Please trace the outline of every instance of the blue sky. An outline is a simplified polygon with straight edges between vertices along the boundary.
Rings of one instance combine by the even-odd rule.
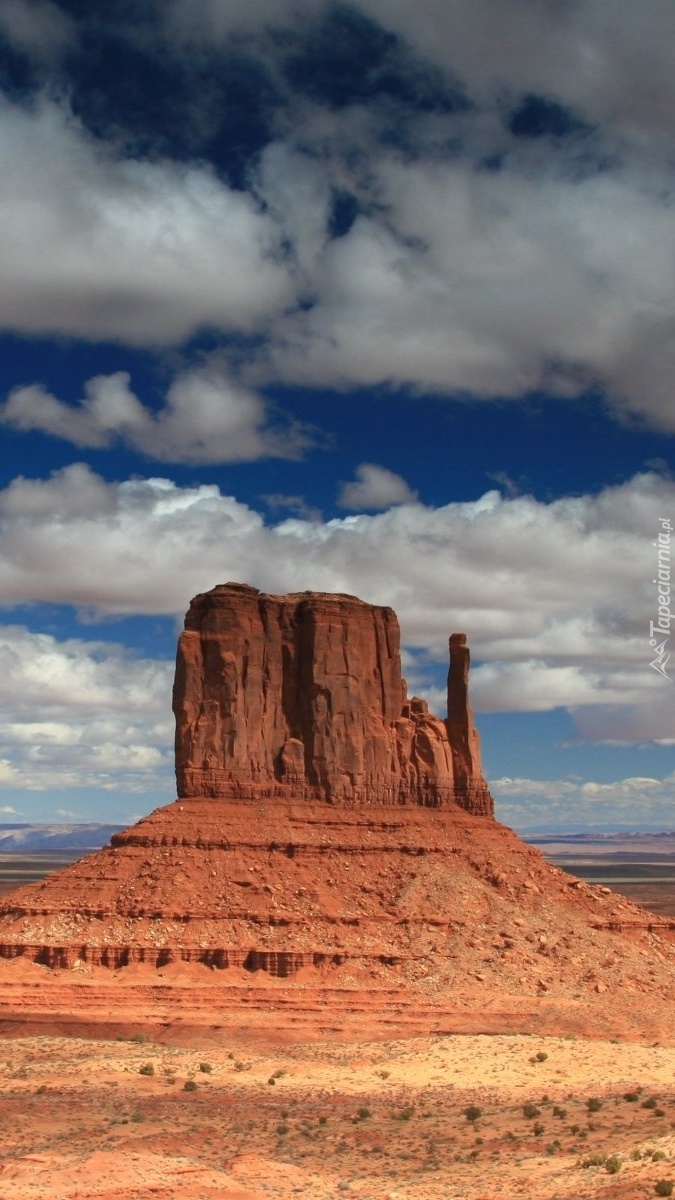
[[[78,0],[5,0],[0,11],[0,158],[0,439],[0,811],[7,819],[128,821],[173,798],[171,691],[175,640],[191,595],[231,579],[272,591],[340,589],[395,608],[400,618],[408,683],[442,715],[448,634],[466,630],[473,652],[472,695],[499,817],[519,830],[675,828],[675,667],[656,672],[649,623],[657,617],[657,552],[675,521],[673,368],[675,361],[674,9],[669,0],[418,0],[361,0],[351,5],[312,0],[119,0],[95,7]]]

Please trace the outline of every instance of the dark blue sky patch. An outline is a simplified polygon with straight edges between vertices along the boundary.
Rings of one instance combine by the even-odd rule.
[[[511,113],[508,123],[509,130],[515,137],[535,139],[545,137],[562,138],[591,132],[590,127],[566,108],[551,99],[534,94],[524,96],[517,108]]]
[[[336,238],[344,236],[349,232],[359,212],[359,202],[351,193],[344,191],[338,191],[333,194],[332,205],[329,220],[329,233],[332,238]]]
[[[100,137],[113,137],[122,144],[124,150],[145,157],[158,157],[169,154],[174,158],[191,154],[193,137],[188,120],[188,87],[179,65],[147,54],[142,48],[115,34],[93,30],[84,34],[77,51],[69,60],[70,90],[72,109],[91,132]]]
[[[441,72],[427,64],[422,68],[413,58],[399,38],[347,5],[334,5],[324,20],[315,23],[304,38],[285,36],[288,49],[283,66],[285,77],[292,88],[316,102],[336,109],[379,99],[387,99],[413,111],[448,113],[468,108],[468,103],[460,89],[445,79]]]
[[[9,99],[20,100],[28,95],[37,87],[38,79],[35,70],[28,57],[20,53],[4,39],[0,38],[0,89]]]
[[[73,110],[91,132],[103,139],[114,139],[120,152],[138,157],[211,161],[221,177],[234,186],[244,186],[251,160],[272,137],[272,117],[281,101],[273,80],[262,59],[229,48],[192,50],[189,56],[179,54],[168,42],[152,41],[135,30],[132,37],[122,21],[115,22],[106,18],[85,22],[77,46],[71,51],[66,64],[67,86]]]

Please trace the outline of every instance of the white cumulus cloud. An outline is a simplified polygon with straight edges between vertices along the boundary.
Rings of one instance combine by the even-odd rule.
[[[356,479],[343,485],[337,503],[342,508],[354,510],[370,510],[385,509],[393,505],[412,503],[416,502],[417,496],[401,476],[379,465],[370,463],[362,463],[355,470]]]
[[[43,792],[49,790],[100,790],[138,793],[160,787],[172,792],[172,749],[171,686],[174,665],[140,658],[114,644],[74,638],[62,641],[45,634],[34,634],[19,625],[0,625],[0,786],[15,792]]]
[[[155,460],[172,462],[203,463],[250,461],[266,457],[298,457],[310,442],[310,433],[296,422],[278,420],[276,427],[270,421],[270,412],[261,396],[231,380],[223,369],[212,365],[186,370],[175,378],[168,390],[164,406],[155,412],[141,403],[131,388],[129,373],[121,371],[110,375],[93,377],[85,383],[85,397],[76,405],[63,403],[37,384],[14,389],[0,410],[0,422],[22,432],[41,431],[83,448],[105,448],[119,441]]]

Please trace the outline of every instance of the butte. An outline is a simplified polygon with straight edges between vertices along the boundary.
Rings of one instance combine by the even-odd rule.
[[[205,1031],[232,1026],[306,1036],[307,1032],[516,1031],[654,1036],[669,1026],[675,991],[675,922],[648,913],[617,894],[585,884],[549,864],[494,817],[468,697],[469,654],[464,634],[451,635],[447,718],[434,717],[423,700],[409,696],[401,672],[399,627],[394,612],[343,594],[268,595],[232,582],[193,599],[178,646],[174,693],[177,799],[113,838],[110,845],[45,879],[4,896],[0,911],[0,1030],[123,1031],[131,1026]]]

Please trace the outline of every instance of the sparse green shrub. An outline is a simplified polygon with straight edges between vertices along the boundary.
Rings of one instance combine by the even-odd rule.
[[[673,1193],[674,1185],[673,1181],[662,1179],[655,1184],[655,1195],[662,1197],[670,1197]]]
[[[41,1095],[46,1093],[48,1089],[47,1090],[47,1085],[43,1084],[36,1089],[36,1094]]]
[[[197,1083],[193,1080],[187,1080],[183,1086],[183,1090],[187,1092],[195,1092],[198,1088]]]
[[[132,1043],[142,1044],[148,1041],[148,1036],[145,1034],[140,1032],[133,1035],[130,1039]]]
[[[563,1119],[566,1117],[567,1113],[566,1109],[558,1105],[554,1105],[552,1111],[553,1116]]]
[[[625,1101],[630,1103],[637,1102],[639,1098],[639,1092],[628,1092],[623,1095],[623,1098]]]
[[[414,1106],[407,1106],[401,1109],[397,1115],[399,1120],[405,1121],[410,1120],[414,1113]]]
[[[656,1117],[663,1117],[666,1115],[664,1110],[660,1108],[655,1108],[657,1109],[653,1110],[653,1115]]]
[[[603,1154],[598,1152],[587,1156],[580,1161],[580,1166],[585,1169],[597,1166],[603,1166],[606,1162],[606,1156]]]
[[[357,1115],[360,1120],[368,1119],[372,1114],[370,1109],[366,1106],[360,1106],[357,1111]]]
[[[145,1119],[145,1115],[142,1111],[136,1110],[132,1115],[130,1120],[134,1123],[143,1123]]]
[[[536,1122],[533,1127],[533,1132],[535,1136],[539,1137],[544,1133],[545,1129],[544,1125],[539,1122]]]
[[[473,1105],[466,1107],[463,1111],[466,1118],[470,1123],[475,1123],[483,1115],[480,1107]]]
[[[602,1101],[597,1098],[591,1098],[586,1101],[586,1106],[589,1113],[594,1113],[599,1111],[602,1107]]]
[[[319,1117],[319,1125],[324,1126],[326,1125],[328,1121],[328,1117],[324,1115]]]
[[[658,1105],[658,1101],[656,1097],[652,1096],[642,1102],[641,1107],[645,1109],[655,1109]]]
[[[139,1069],[139,1074],[146,1076],[153,1076],[155,1073],[154,1065],[150,1061],[142,1065]]]
[[[276,1083],[276,1079],[273,1076],[269,1077],[267,1081],[268,1085],[273,1085],[273,1087]]]
[[[547,1052],[542,1051],[538,1051],[535,1056],[535,1060],[538,1062],[543,1062],[547,1060],[549,1056]]]
[[[604,1165],[605,1169],[608,1174],[617,1174],[621,1168],[622,1163],[619,1157],[615,1155],[612,1155],[607,1158]]]
[[[527,1102],[522,1109],[523,1115],[528,1119],[533,1119],[541,1115],[541,1111],[535,1104]]]
[[[280,1136],[285,1136],[289,1131],[289,1127],[285,1124],[281,1123],[276,1128],[276,1133]]]
[[[651,1155],[651,1161],[662,1161],[666,1159],[667,1155],[664,1151],[660,1150],[654,1150]]]
[[[199,1065],[199,1069],[201,1073],[210,1074],[212,1071],[212,1067],[210,1063],[206,1062],[201,1062]]]

